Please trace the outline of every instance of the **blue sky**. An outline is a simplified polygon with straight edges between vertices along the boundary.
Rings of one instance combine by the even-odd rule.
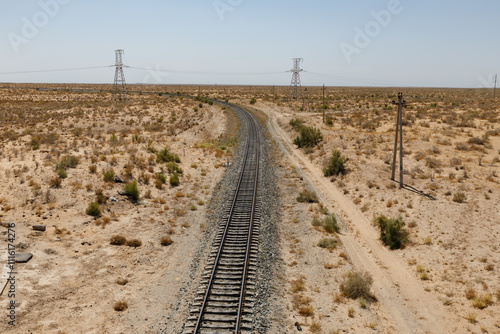
[[[301,74],[303,85],[380,86],[477,87],[491,85],[492,76],[500,70],[500,44],[498,40],[500,29],[500,1],[430,0],[230,0],[152,0],[148,1],[116,0],[99,1],[95,0],[0,0],[0,82],[40,82],[113,83],[114,67],[74,71],[16,74],[4,74],[8,72],[106,66],[114,64],[114,49],[125,49],[125,63],[133,67],[151,69],[147,71],[130,68],[124,69],[128,83],[195,84],[250,84],[289,85],[291,77],[292,57],[304,57],[303,68],[307,71]]]

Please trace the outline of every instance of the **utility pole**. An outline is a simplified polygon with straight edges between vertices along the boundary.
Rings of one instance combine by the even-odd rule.
[[[496,98],[496,94],[497,78],[497,74],[495,75],[494,84],[494,101]]]
[[[275,103],[275,87],[273,84],[273,103]]]
[[[124,50],[120,49],[115,51],[115,76],[114,81],[113,94],[114,100],[118,100],[122,101],[127,99],[127,94],[125,78],[123,68],[124,67],[123,62],[123,56]]]
[[[393,155],[392,173],[391,180],[395,180],[396,161],[398,142],[399,138],[399,152],[400,160],[399,164],[400,180],[400,189],[404,187],[403,178],[403,137],[402,118],[403,108],[407,106],[406,102],[403,98],[403,93],[398,93],[398,102],[392,100],[392,104],[399,106],[398,107],[398,111],[396,125],[395,141]]]
[[[323,83],[323,103],[322,107],[323,111],[323,123],[325,123],[325,86]]]
[[[293,58],[293,69],[289,71],[292,72],[292,77],[290,89],[289,98],[296,99],[301,97],[302,95],[302,90],[301,86],[300,73],[304,70],[300,68],[300,64],[303,60],[303,58]]]

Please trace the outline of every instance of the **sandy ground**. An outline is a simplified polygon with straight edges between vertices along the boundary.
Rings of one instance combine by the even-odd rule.
[[[410,185],[434,196],[435,200],[404,190],[395,189],[390,180],[390,168],[382,161],[391,148],[379,149],[376,144],[386,142],[389,148],[393,131],[389,123],[374,133],[338,124],[327,126],[321,124],[321,114],[301,112],[267,103],[256,103],[256,108],[270,115],[268,126],[286,156],[288,166],[297,168],[298,174],[317,190],[323,203],[342,218],[347,228],[338,236],[353,266],[358,270],[368,271],[374,279],[373,290],[378,299],[377,318],[383,333],[429,333],[498,332],[500,324],[497,319],[499,300],[498,251],[499,187],[496,175],[499,147],[498,137],[491,137],[491,148],[482,154],[482,166],[466,154],[457,154],[462,161],[471,162],[462,167],[471,175],[459,181],[442,170],[428,178],[404,176]],[[403,250],[389,251],[378,239],[379,233],[371,222],[374,216],[382,213],[388,216],[403,216],[410,228],[411,243]],[[307,154],[292,143],[297,134],[288,123],[292,118],[303,118],[307,124],[320,128],[325,138],[321,148]],[[432,143],[417,141],[415,134],[432,137],[441,126],[437,123],[424,128],[425,132],[412,128],[406,132],[406,150],[415,151],[435,150],[450,159],[457,156],[451,143],[438,144],[444,140],[437,135],[438,150],[432,147]],[[350,159],[348,174],[335,183],[324,177],[322,170],[327,152],[339,147]],[[466,289],[473,289],[478,296],[490,296],[494,303],[483,309],[475,308],[465,295]],[[318,254],[305,255],[304,265],[298,264],[294,269],[307,277],[316,277],[319,270],[310,270],[309,264],[318,261]],[[464,142],[489,128],[487,123],[476,127],[472,133],[454,133],[453,142]],[[324,321],[320,313],[322,328],[332,332],[338,329],[345,330],[349,325]],[[467,191],[467,202],[455,203],[446,192]],[[427,167],[408,156],[405,172]],[[335,304],[330,297],[322,305],[322,309]],[[308,235],[309,226],[296,238],[301,239]],[[287,204],[295,207],[292,197]],[[311,224],[306,220],[299,219],[300,223]],[[333,291],[338,290],[338,284],[333,284]],[[329,295],[323,292],[323,298]]]
[[[277,278],[278,297],[273,302],[282,304],[288,334],[297,332],[296,322],[308,333],[500,333],[499,219],[500,197],[499,177],[500,149],[498,106],[483,91],[419,89],[404,92],[412,105],[405,114],[405,183],[421,193],[398,189],[390,179],[390,163],[394,137],[394,111],[389,105],[395,94],[392,89],[337,88],[326,91],[327,115],[332,125],[322,124],[320,89],[310,87],[308,104],[287,104],[285,87],[205,87],[173,86],[154,88],[156,92],[179,92],[196,95],[198,91],[210,97],[248,105],[251,98],[257,99],[251,106],[268,114],[270,132],[282,152],[273,154],[278,168],[280,194],[283,205],[279,233],[284,271]],[[235,135],[234,119],[218,106],[185,98],[154,95],[134,95],[127,104],[117,107],[106,92],[79,93],[35,90],[19,85],[22,89],[0,91],[0,178],[4,187],[0,195],[0,222],[16,222],[16,251],[35,255],[28,264],[16,264],[16,329],[11,328],[2,315],[0,333],[154,333],[185,320],[193,258],[206,229],[207,203],[224,170],[220,165],[229,158]],[[411,239],[404,249],[390,251],[380,242],[374,216],[403,217]],[[339,287],[348,271],[368,271],[374,281],[371,289],[378,302],[364,303],[341,296]],[[324,140],[314,149],[297,149],[292,140],[299,134],[288,124],[295,117],[321,130]],[[183,173],[178,187],[170,187],[165,163],[157,162],[154,152],[166,148],[180,156]],[[322,170],[333,149],[338,149],[349,158],[346,176],[324,178]],[[141,197],[138,203],[118,194],[125,185],[103,180],[103,173],[112,169],[126,181],[137,179]],[[341,234],[329,233],[311,224],[313,218],[322,218],[327,211],[337,214],[343,225]],[[99,220],[86,214],[86,209],[100,188],[105,197],[117,197],[117,202],[106,200]],[[53,186],[57,165],[66,155],[80,158],[75,168],[68,168],[59,188]],[[296,197],[305,186],[316,190],[323,205],[298,203]],[[109,245],[114,234],[142,241],[140,248]],[[2,277],[6,277],[7,228],[1,226]],[[321,239],[333,239],[338,243],[331,251],[317,246]],[[167,179],[158,189],[154,181],[162,170]],[[0,308],[6,310],[9,300],[5,292],[0,298]],[[170,236],[174,243],[168,246],[160,245],[160,238]],[[113,309],[120,300],[129,306],[124,312]],[[32,225],[46,225],[46,232],[33,231]],[[462,202],[453,201],[458,193],[466,197]],[[492,300],[483,307],[477,307],[480,300]]]
[[[229,152],[232,143],[222,138],[232,126],[226,126],[226,114],[221,107],[178,97],[134,96],[125,104],[116,108],[104,94],[2,91],[0,99],[4,110],[3,135],[11,131],[11,137],[2,139],[0,163],[0,177],[2,184],[0,220],[4,223],[15,222],[17,252],[30,252],[34,256],[27,264],[16,264],[15,298],[8,298],[8,289],[0,298],[1,318],[0,333],[151,333],[166,327],[167,317],[184,297],[183,287],[188,284],[191,261],[206,227],[204,223],[207,203],[224,170],[221,164],[232,157]],[[153,151],[165,148],[179,155],[183,171],[178,188],[169,185],[169,175],[165,163],[157,162]],[[125,188],[123,184],[103,181],[103,173],[111,168],[124,180],[137,180],[141,199],[136,203],[117,193]],[[51,179],[56,177],[55,164],[68,154],[80,158],[76,168],[69,168],[60,188],[51,188]],[[101,189],[105,197],[115,196],[118,201],[113,203],[110,198],[101,206],[102,216],[98,219],[86,214],[87,205],[96,199],[96,189]],[[140,247],[110,245],[110,238],[115,235],[124,236],[127,240],[138,239],[143,243]],[[2,276],[7,276],[6,264],[7,228],[1,227]],[[7,306],[11,299],[16,302],[16,327],[9,326],[6,320]],[[156,173],[165,172],[166,183],[159,186],[155,183]],[[117,302],[125,302],[129,308],[121,312],[113,310]],[[32,137],[42,137],[40,147],[33,151]],[[159,239],[169,236],[174,244],[162,246]],[[46,232],[33,231],[32,225],[46,225]],[[180,315],[167,321],[182,322]],[[97,166],[95,173],[89,171],[91,165]],[[33,113],[24,112],[29,107]]]

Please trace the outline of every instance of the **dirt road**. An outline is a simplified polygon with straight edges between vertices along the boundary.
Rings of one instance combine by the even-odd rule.
[[[448,315],[439,302],[430,292],[425,291],[421,283],[405,262],[398,256],[398,252],[390,251],[384,247],[378,239],[378,233],[368,220],[344,194],[339,191],[328,179],[323,176],[320,168],[313,165],[303,153],[295,148],[286,132],[280,127],[277,120],[281,116],[269,107],[262,110],[270,116],[267,123],[270,132],[284,153],[302,176],[316,191],[321,201],[340,216],[346,225],[339,236],[357,270],[368,271],[374,279],[373,290],[385,312],[382,316],[386,321],[386,328],[390,328],[392,333],[443,333],[450,332],[451,325]]]

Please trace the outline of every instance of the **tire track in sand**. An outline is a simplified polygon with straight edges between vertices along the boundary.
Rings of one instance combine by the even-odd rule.
[[[385,312],[383,316],[385,321],[384,327],[392,329],[394,333],[433,333],[440,334],[448,332],[452,327],[447,314],[442,308],[437,299],[425,291],[421,283],[396,254],[383,247],[379,240],[377,231],[373,228],[368,220],[349,199],[344,196],[331,182],[322,175],[322,171],[311,163],[300,151],[296,150],[284,130],[278,125],[276,112],[268,109],[263,110],[269,117],[267,125],[270,132],[277,142],[283,152],[296,168],[303,178],[317,193],[321,201],[325,203],[333,203],[339,212],[348,219],[349,229],[359,232],[359,240],[356,240],[351,232],[345,229],[339,237],[354,265],[359,270],[368,271],[374,279],[373,290]]]

